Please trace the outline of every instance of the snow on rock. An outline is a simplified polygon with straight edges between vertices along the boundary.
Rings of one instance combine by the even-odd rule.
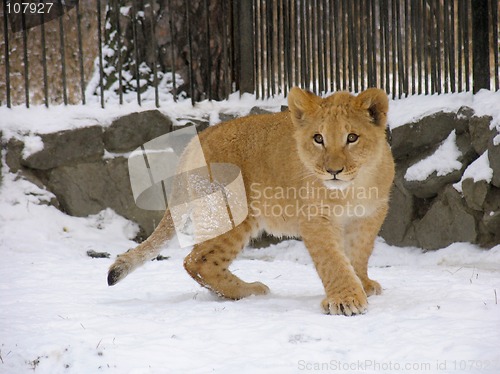
[[[41,151],[44,149],[44,145],[43,141],[41,137],[36,135],[28,135],[23,138],[24,147],[23,150],[22,155],[23,159],[27,159],[31,155]]]
[[[466,168],[462,176],[461,180],[453,185],[457,191],[462,192],[462,182],[466,179],[471,178],[475,182],[482,180],[484,180],[489,183],[491,182],[493,175],[493,171],[490,166],[488,156],[488,151],[485,151],[483,154]]]
[[[463,165],[457,159],[462,155],[456,144],[456,135],[454,129],[433,154],[409,167],[406,172],[405,177],[406,181],[423,181],[429,177],[432,173],[436,172],[438,176],[446,175],[455,170],[459,170]]]

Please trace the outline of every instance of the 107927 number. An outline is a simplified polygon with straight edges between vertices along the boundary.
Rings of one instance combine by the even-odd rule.
[[[32,3],[28,2],[16,3],[9,2],[6,4],[7,8],[7,13],[17,13],[15,14],[23,13],[42,14],[49,13],[53,5],[53,2]]]

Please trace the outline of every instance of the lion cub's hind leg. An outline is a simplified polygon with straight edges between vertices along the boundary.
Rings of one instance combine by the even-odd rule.
[[[228,269],[231,263],[249,240],[251,235],[255,228],[255,221],[248,219],[232,230],[218,237],[199,244],[195,245],[192,251],[184,260],[184,266],[188,273],[201,285],[215,292],[220,296],[232,299],[240,299],[252,295],[262,295],[269,293],[269,288],[265,285],[259,282],[248,283],[242,280],[233,274]]]

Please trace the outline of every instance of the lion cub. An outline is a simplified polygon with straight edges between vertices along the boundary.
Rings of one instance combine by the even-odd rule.
[[[293,88],[288,95],[289,112],[244,117],[210,127],[198,135],[207,163],[229,163],[239,167],[244,182],[249,212],[243,222],[224,234],[196,245],[184,261],[185,270],[201,285],[226,298],[239,299],[252,295],[262,295],[269,292],[268,287],[260,282],[247,283],[230,272],[229,266],[250,239],[258,235],[264,230],[276,236],[296,236],[302,239],[312,258],[327,295],[321,304],[326,313],[352,315],[364,313],[367,308],[367,296],[381,293],[382,289],[379,283],[368,278],[367,265],[376,237],[387,213],[389,195],[394,176],[394,162],[385,136],[388,105],[387,95],[380,89],[368,89],[356,96],[341,91],[324,99],[298,88]],[[159,253],[163,242],[174,235],[174,227],[169,209],[152,235],[136,248],[118,257],[108,272],[108,285],[114,285],[133,270]],[[182,157],[188,165],[195,158],[187,148]]]

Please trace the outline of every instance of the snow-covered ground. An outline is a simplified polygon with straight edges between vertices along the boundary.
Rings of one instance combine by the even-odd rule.
[[[386,372],[393,371],[434,372],[498,373],[500,369],[500,310],[500,245],[486,252],[467,244],[455,244],[443,250],[424,254],[418,249],[391,247],[379,240],[371,260],[369,273],[383,285],[384,294],[370,298],[369,313],[355,317],[328,316],[322,314],[319,304],[323,297],[322,286],[302,242],[287,241],[266,249],[246,249],[232,267],[235,273],[247,280],[261,280],[271,287],[272,294],[234,302],[220,299],[196,284],[182,268],[182,259],[187,253],[173,241],[162,253],[171,259],[148,263],[112,289],[106,285],[106,272],[113,259],[92,259],[86,255],[87,250],[106,251],[114,256],[136,245],[130,239],[136,233],[134,225],[110,211],[86,218],[69,217],[42,202],[50,198],[49,193],[7,174],[0,192],[0,373],[182,373],[282,373],[313,372],[320,368],[325,372]]]
[[[360,317],[324,316],[320,308],[323,289],[305,248],[300,241],[286,241],[266,249],[246,248],[231,269],[244,280],[261,280],[271,288],[269,295],[236,301],[222,300],[196,284],[182,268],[182,259],[188,252],[173,241],[162,252],[169,260],[150,262],[110,289],[106,283],[107,270],[116,255],[134,246],[136,226],[108,210],[87,218],[69,217],[45,203],[51,198],[49,193],[11,174],[4,167],[0,198],[0,373],[249,373],[298,373],[321,372],[371,373],[410,372],[443,373],[500,373],[500,245],[490,250],[483,250],[469,244],[457,243],[436,252],[425,253],[415,248],[396,248],[377,240],[368,273],[384,287],[383,295],[370,297],[369,311]],[[90,120],[104,121],[138,108],[130,106],[102,110],[94,107],[13,109],[0,108],[0,127],[5,134],[26,134],[78,126]],[[480,114],[493,114],[495,125],[500,126],[500,93],[482,92],[477,95],[461,94],[414,98],[391,102],[391,120],[394,127],[429,110],[456,109],[463,105],[470,105]],[[251,97],[235,98],[223,103],[202,103],[190,111],[186,103],[173,104],[168,110],[176,115],[209,113],[214,123],[220,110],[242,112],[259,103]],[[92,259],[85,254],[89,250],[111,252],[111,259]],[[263,104],[278,111],[283,99],[277,98]]]

